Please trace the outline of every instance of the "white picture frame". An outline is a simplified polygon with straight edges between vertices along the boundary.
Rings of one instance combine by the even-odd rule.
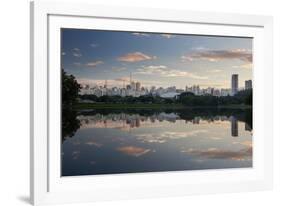
[[[273,102],[272,33],[272,17],[234,14],[182,11],[145,8],[110,7],[92,4],[43,1],[33,1],[31,5],[31,169],[31,180],[30,184],[31,192],[31,201],[35,205],[54,203],[68,203],[155,197],[176,196],[195,194],[207,194],[223,192],[238,192],[271,189],[273,180],[273,157],[272,153],[273,145],[273,113],[272,106]],[[96,28],[97,26],[102,29],[176,33],[185,33],[233,36],[246,36],[254,38],[254,82],[254,166],[250,169],[235,169],[219,170],[172,172],[118,175],[71,177],[60,177],[60,158],[59,129],[60,119],[58,115],[60,111],[60,93],[57,89],[60,85],[60,70],[52,68],[60,68],[60,40],[58,34],[61,28]]]

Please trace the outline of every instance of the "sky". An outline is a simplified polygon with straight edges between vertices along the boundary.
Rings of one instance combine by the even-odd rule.
[[[128,85],[131,73],[133,81],[141,82],[141,86],[148,87],[154,86],[159,87],[165,87],[174,86],[183,89],[187,86],[198,85],[202,88],[212,87],[219,88],[231,88],[231,74],[239,74],[239,87],[244,87],[246,80],[252,79],[252,38],[212,36],[167,34],[153,33],[145,33],[121,31],[90,30],[72,29],[61,29],[61,67],[69,74],[74,75],[80,84],[99,85],[104,85],[106,80],[108,87],[122,87],[124,83]]]

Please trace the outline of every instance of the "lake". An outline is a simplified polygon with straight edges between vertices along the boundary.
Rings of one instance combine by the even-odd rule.
[[[97,109],[97,110],[64,111],[62,119],[62,145],[61,149],[62,161],[62,176],[90,175],[147,172],[174,171],[211,169],[240,168],[245,168],[252,167],[252,109],[190,109],[168,110],[108,110]]]

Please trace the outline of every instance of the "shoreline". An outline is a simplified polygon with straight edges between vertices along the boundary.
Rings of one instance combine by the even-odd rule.
[[[180,104],[137,104],[139,103],[131,104],[133,103],[127,104],[122,104],[102,103],[78,103],[74,108],[79,110],[82,109],[198,109],[209,109],[252,109],[252,105],[228,105],[208,106],[187,106]]]

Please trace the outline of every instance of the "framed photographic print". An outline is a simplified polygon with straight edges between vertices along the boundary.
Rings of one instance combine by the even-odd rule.
[[[264,16],[242,15],[136,8],[111,7],[98,5],[36,1],[31,3],[31,80],[31,199],[34,205],[40,204],[94,201],[216,193],[221,192],[236,192],[271,189],[272,185],[272,30],[272,18]]]

